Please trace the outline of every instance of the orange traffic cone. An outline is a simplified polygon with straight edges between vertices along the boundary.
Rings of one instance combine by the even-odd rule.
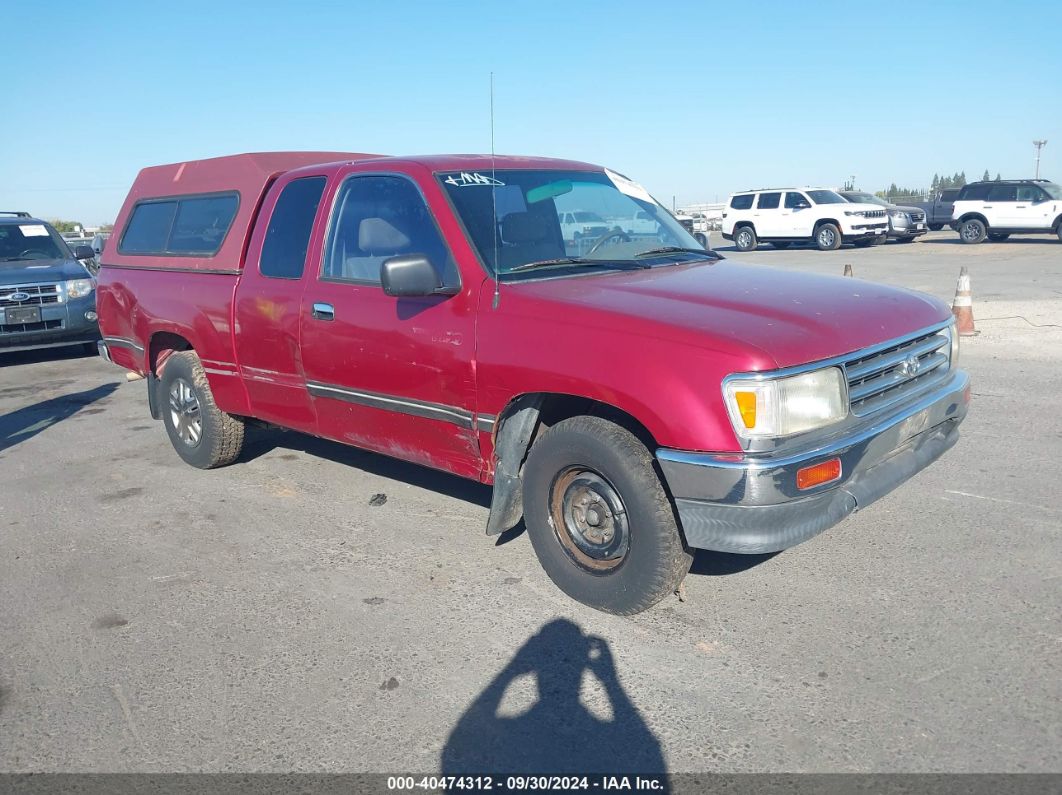
[[[953,314],[956,320],[959,336],[971,336],[977,334],[972,309],[971,286],[967,266],[962,266],[952,307]]]
[[[847,277],[854,277],[852,266],[851,264],[845,264],[844,268],[843,275]]]

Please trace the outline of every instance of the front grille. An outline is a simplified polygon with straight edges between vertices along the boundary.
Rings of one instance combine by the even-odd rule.
[[[924,212],[911,212],[911,217],[912,221],[916,222],[920,222],[924,221],[926,216]]]
[[[864,212],[863,217],[868,218],[878,218],[886,216],[886,212],[883,208],[882,210],[869,210]]]
[[[13,333],[24,333],[44,331],[58,328],[62,328],[64,322],[60,319],[54,319],[36,322],[19,324],[6,324],[0,325],[0,333],[4,334]]]
[[[0,286],[0,308],[10,307],[42,305],[59,303],[60,298],[59,285],[52,283],[32,284],[26,285]],[[29,296],[21,301],[14,300],[12,296],[21,293]]]
[[[908,339],[882,350],[856,357],[846,362],[844,366],[848,383],[851,412],[857,416],[866,416],[885,409],[916,394],[946,378],[950,365],[951,342],[949,328],[945,328]]]

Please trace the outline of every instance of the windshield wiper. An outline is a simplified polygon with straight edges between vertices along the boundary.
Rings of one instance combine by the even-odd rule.
[[[502,272],[502,275],[544,267],[563,265],[616,267],[623,269],[626,265],[610,260],[591,259],[576,257],[568,257],[530,262],[519,265]],[[648,268],[648,265],[630,262],[626,264],[638,268]]]
[[[676,246],[665,246],[638,253],[633,256],[636,258],[642,258],[672,253],[687,253],[699,255],[709,259],[722,259],[722,256],[712,250],[680,247]]]

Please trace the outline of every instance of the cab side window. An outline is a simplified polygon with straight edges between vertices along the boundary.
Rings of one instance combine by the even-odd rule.
[[[322,176],[296,179],[284,187],[271,215],[259,263],[260,274],[273,278],[300,279],[303,273],[309,240],[319,204],[327,179]]]
[[[785,195],[785,200],[784,205],[786,209],[796,209],[802,206],[809,206],[810,203],[802,194],[794,192],[787,192]]]
[[[757,209],[775,209],[779,207],[781,194],[777,192],[760,194],[757,206]]]
[[[387,176],[355,176],[348,179],[340,190],[326,248],[322,279],[378,285],[381,281],[381,267],[386,260],[399,255],[420,254],[426,256],[435,268],[443,286],[456,286],[459,282],[455,264],[423,198],[413,183],[406,178]]]

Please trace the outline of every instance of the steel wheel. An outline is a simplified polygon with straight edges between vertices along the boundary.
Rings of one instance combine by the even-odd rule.
[[[620,493],[601,475],[588,467],[569,467],[555,477],[550,488],[550,517],[558,540],[570,558],[581,567],[592,572],[605,572],[613,570],[622,564],[629,550],[630,536],[627,511]]]
[[[172,382],[169,392],[170,418],[174,429],[182,442],[190,447],[195,447],[200,443],[202,436],[202,420],[199,401],[195,391],[190,383],[183,378],[179,377]]]

